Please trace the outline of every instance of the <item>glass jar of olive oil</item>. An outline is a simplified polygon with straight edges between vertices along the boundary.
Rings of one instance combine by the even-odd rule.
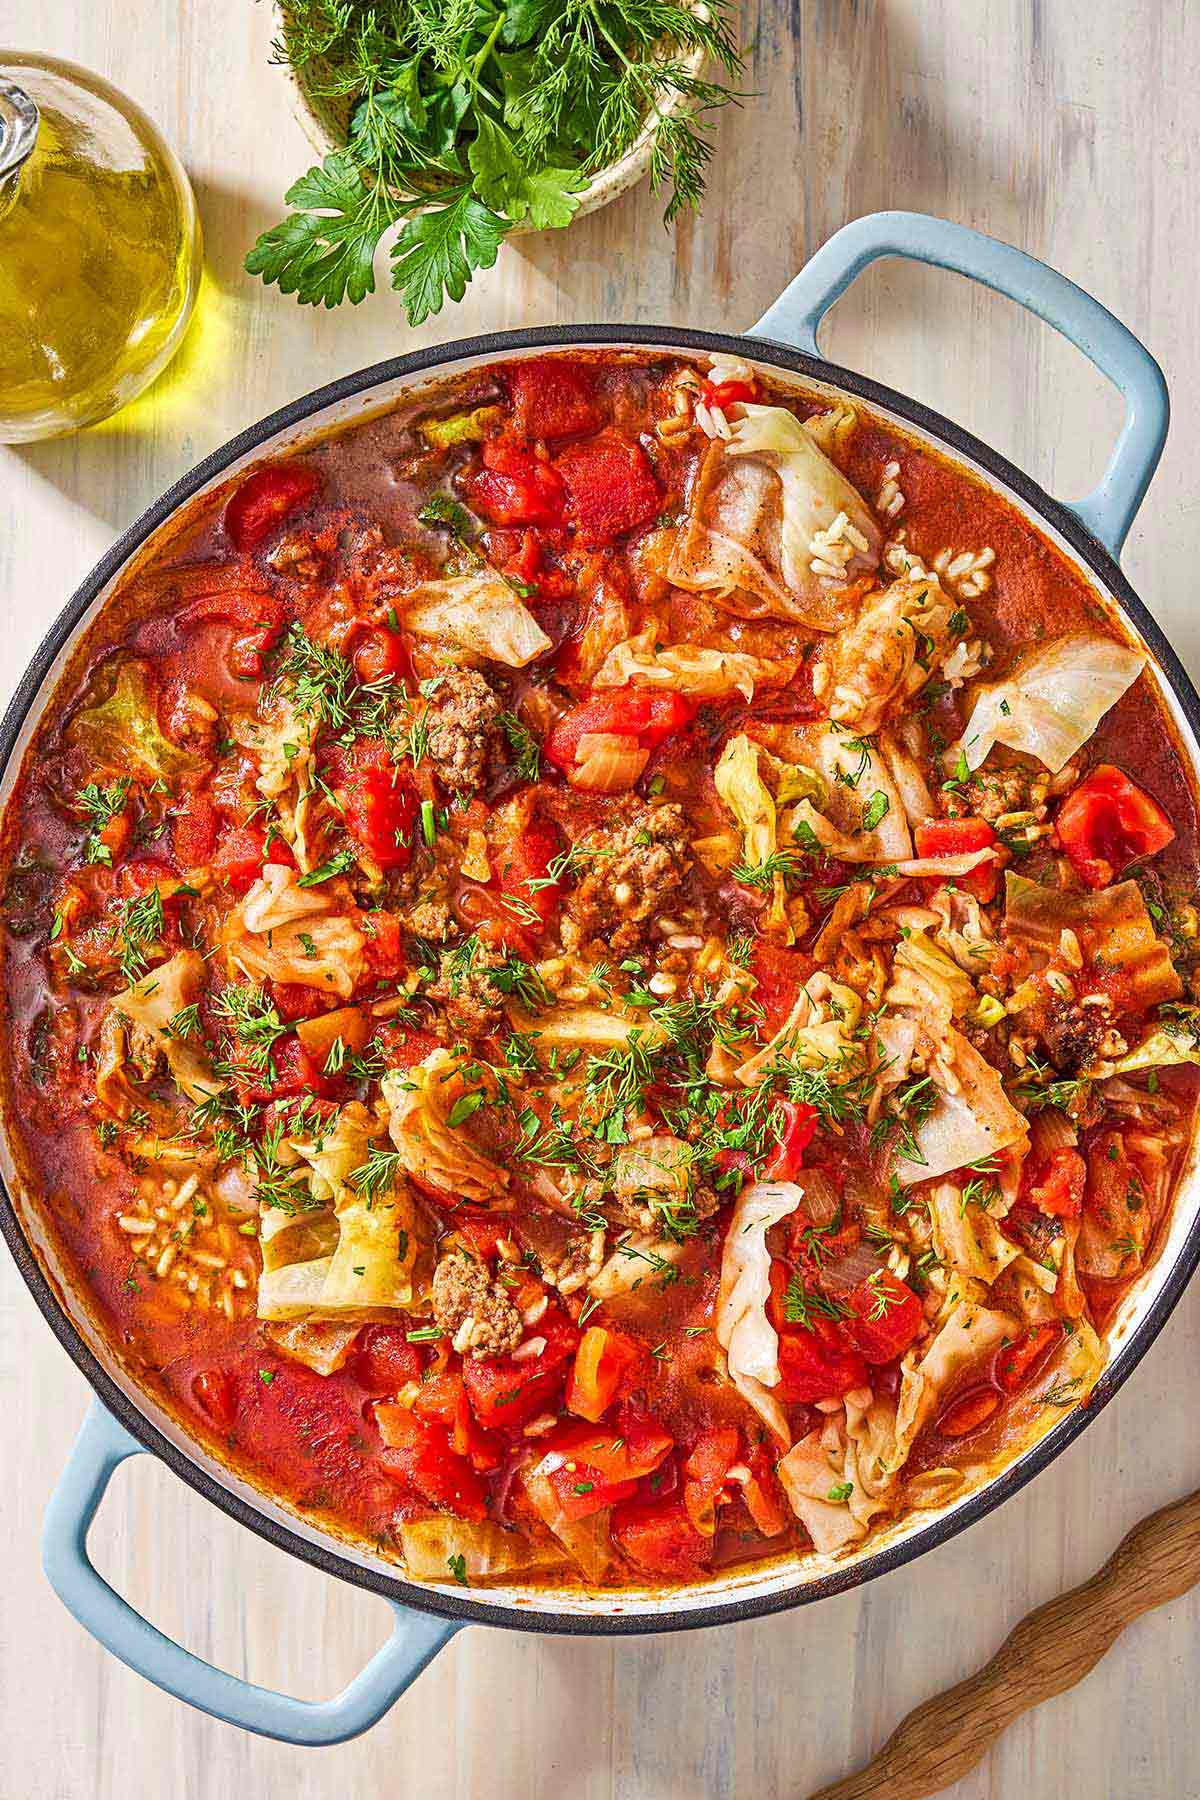
[[[109,416],[149,385],[174,353],[186,331],[200,283],[201,239],[194,198],[182,166],[148,116],[109,84],[79,67],[55,59],[0,50],[0,442],[24,442],[75,430]]]

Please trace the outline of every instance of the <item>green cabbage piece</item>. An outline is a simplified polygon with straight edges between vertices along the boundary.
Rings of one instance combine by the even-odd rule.
[[[93,766],[143,779],[172,781],[200,766],[198,759],[164,736],[158,724],[154,682],[145,664],[137,659],[121,659],[106,696],[77,712],[64,733],[69,744],[84,751]],[[107,681],[111,663],[101,673],[101,682]]]
[[[1163,1067],[1200,1063],[1200,1009],[1180,1009],[1174,1015],[1163,1019],[1150,1030],[1140,1043],[1121,1057],[1096,1063],[1085,1072],[1088,1078],[1100,1079]]]
[[[439,450],[450,448],[462,443],[482,440],[493,423],[498,423],[503,417],[503,408],[494,405],[482,407],[441,418],[433,417],[421,420],[418,429],[432,447]]]

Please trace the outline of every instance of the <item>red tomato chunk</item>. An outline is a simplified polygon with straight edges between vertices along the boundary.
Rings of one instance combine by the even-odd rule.
[[[1111,764],[1101,764],[1065,799],[1056,821],[1059,838],[1079,879],[1093,889],[1105,888],[1119,878],[1133,862],[1157,853],[1175,840],[1175,832],[1162,808],[1122,771]]]
[[[625,534],[649,524],[661,512],[661,496],[649,463],[641,447],[611,431],[562,451],[555,460],[555,468],[564,483],[580,541],[588,549],[603,549]]]
[[[513,427],[521,436],[533,439],[551,439],[584,434],[595,430],[602,420],[595,396],[595,378],[589,367],[551,356],[529,358],[511,366],[507,378],[513,405]]]
[[[238,488],[227,506],[224,517],[225,529],[235,548],[243,552],[257,548],[292,514],[310,502],[320,489],[320,477],[314,469],[295,463],[269,465],[254,472]]]
[[[503,438],[484,441],[482,452],[483,469],[471,480],[469,491],[472,506],[494,524],[502,526],[554,526],[562,520],[565,502],[565,491],[562,478],[555,468],[524,446]]]

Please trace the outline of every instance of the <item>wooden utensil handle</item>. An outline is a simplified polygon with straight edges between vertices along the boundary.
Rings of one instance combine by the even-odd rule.
[[[960,1684],[919,1706],[902,1721],[875,1759],[857,1773],[821,1789],[811,1800],[919,1800],[950,1786],[979,1763],[1010,1723],[1026,1710],[1076,1684],[1099,1661],[1127,1625],[1146,1611],[1179,1597],[1200,1580],[1200,1495],[1198,1491],[1147,1517],[1129,1532],[1103,1567],[1089,1581],[1041,1606],[1020,1622],[988,1663]]]

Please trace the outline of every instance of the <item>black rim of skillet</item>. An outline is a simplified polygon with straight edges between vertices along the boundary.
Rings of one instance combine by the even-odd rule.
[[[156,1427],[105,1370],[68,1317],[28,1243],[5,1185],[0,1181],[0,1228],[43,1317],[104,1404],[136,1439],[207,1500],[267,1541],[335,1577],[403,1604],[451,1620],[566,1635],[633,1635],[703,1627],[766,1616],[848,1591],[942,1545],[1017,1493],[1073,1442],[1114,1396],[1166,1322],[1200,1260],[1200,1210],[1154,1303],[1112,1357],[1085,1405],[1072,1410],[1014,1466],[969,1497],[952,1515],[844,1570],[758,1596],[720,1598],[687,1608],[672,1607],[668,1593],[661,1608],[644,1612],[552,1612],[476,1602],[367,1569],[258,1510],[203,1469]],[[498,358],[516,351],[584,345],[671,348],[745,356],[848,392],[892,412],[951,451],[972,460],[1055,529],[1106,587],[1149,645],[1192,730],[1200,738],[1200,697],[1168,641],[1113,559],[1072,513],[992,448],[922,404],[855,372],[775,341],[691,329],[648,326],[579,325],[532,328],[457,340],[374,365],[316,389],[241,432],[196,465],[126,530],[78,588],[39,646],[0,722],[0,772],[5,771],[43,678],[97,595],[154,530],[230,464],[330,404],[348,399],[398,377],[418,375],[467,358]]]

